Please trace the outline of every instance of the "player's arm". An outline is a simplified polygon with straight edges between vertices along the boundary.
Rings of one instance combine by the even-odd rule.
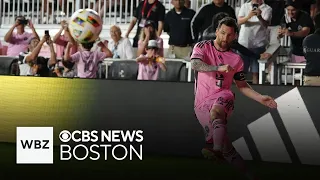
[[[262,104],[271,108],[276,108],[277,106],[277,104],[271,97],[263,95],[253,90],[251,86],[246,82],[244,73],[242,72],[237,72],[234,77],[235,83],[241,93],[242,93],[246,96]]]
[[[218,71],[219,67],[217,66],[209,65],[201,60],[202,59],[194,58],[196,59],[191,59],[191,65],[192,69],[197,71],[200,72],[207,72]]]

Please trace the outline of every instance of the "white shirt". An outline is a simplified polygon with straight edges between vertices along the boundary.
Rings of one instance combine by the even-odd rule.
[[[266,46],[269,42],[269,33],[268,28],[264,27],[260,22],[257,16],[253,16],[245,23],[241,25],[241,27],[238,40],[240,44],[248,48],[256,48]],[[265,4],[263,4],[258,7],[262,11],[261,15],[264,20],[271,22],[272,14],[272,8]],[[242,5],[239,11],[238,17],[246,17],[252,9],[252,4],[253,3],[249,2]]]
[[[22,64],[19,65],[20,72],[20,76],[32,76],[35,74],[33,74],[31,66],[28,64],[26,64],[26,57],[32,54],[30,53],[32,52],[24,53],[23,52],[19,54],[22,56],[24,56],[24,58]]]
[[[115,46],[115,43],[112,39],[108,44],[108,49],[112,52],[114,56],[113,58],[128,59],[133,59],[135,58],[133,50],[133,48],[129,39],[127,38],[121,38],[119,41],[117,46]]]
[[[30,56],[31,54],[31,52],[21,52],[20,55],[21,56],[23,57],[23,61],[22,63],[19,61],[20,76],[34,76],[37,75],[33,73],[32,68],[27,62],[26,64],[26,60],[27,56]],[[48,60],[47,66],[50,70],[49,62]]]

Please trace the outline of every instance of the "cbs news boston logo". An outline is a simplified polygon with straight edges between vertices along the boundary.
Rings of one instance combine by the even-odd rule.
[[[112,158],[119,161],[127,159],[133,160],[134,156],[138,157],[139,160],[142,160],[143,152],[142,148],[143,136],[143,131],[141,130],[126,131],[122,130],[109,130],[105,131],[103,130],[99,131],[95,130],[90,131],[84,130],[76,130],[71,132],[64,130],[59,133],[59,138],[61,142],[60,147],[60,160],[63,161],[69,160],[72,158],[80,161],[88,159],[95,161],[101,159],[108,160],[108,154],[110,151]],[[17,127],[16,131],[16,164],[53,164],[53,127]],[[81,157],[75,154],[79,150],[85,151],[85,155]],[[69,141],[77,143],[75,146],[70,146],[68,143]],[[119,149],[123,152],[120,156],[116,153]],[[130,143],[128,147],[123,145],[126,141]],[[86,144],[89,142],[95,144]]]

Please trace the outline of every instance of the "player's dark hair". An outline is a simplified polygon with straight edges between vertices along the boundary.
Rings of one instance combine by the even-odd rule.
[[[314,17],[315,29],[320,29],[320,12],[318,12]]]
[[[227,27],[231,27],[233,28],[235,33],[238,33],[238,27],[237,23],[235,19],[231,17],[227,17],[223,18],[222,20],[220,20],[217,28],[220,29],[222,25],[229,26]]]
[[[94,42],[89,42],[91,43],[81,43],[82,47],[87,50],[91,50],[92,46],[93,48]]]

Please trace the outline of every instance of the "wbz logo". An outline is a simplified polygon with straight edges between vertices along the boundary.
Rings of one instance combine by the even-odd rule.
[[[49,141],[49,140],[24,140],[26,141],[21,140],[21,144],[23,149],[33,149],[31,148],[36,149],[50,149],[48,145]]]
[[[16,154],[17,152],[16,163],[19,164],[53,164],[53,127],[17,127],[16,131]]]

